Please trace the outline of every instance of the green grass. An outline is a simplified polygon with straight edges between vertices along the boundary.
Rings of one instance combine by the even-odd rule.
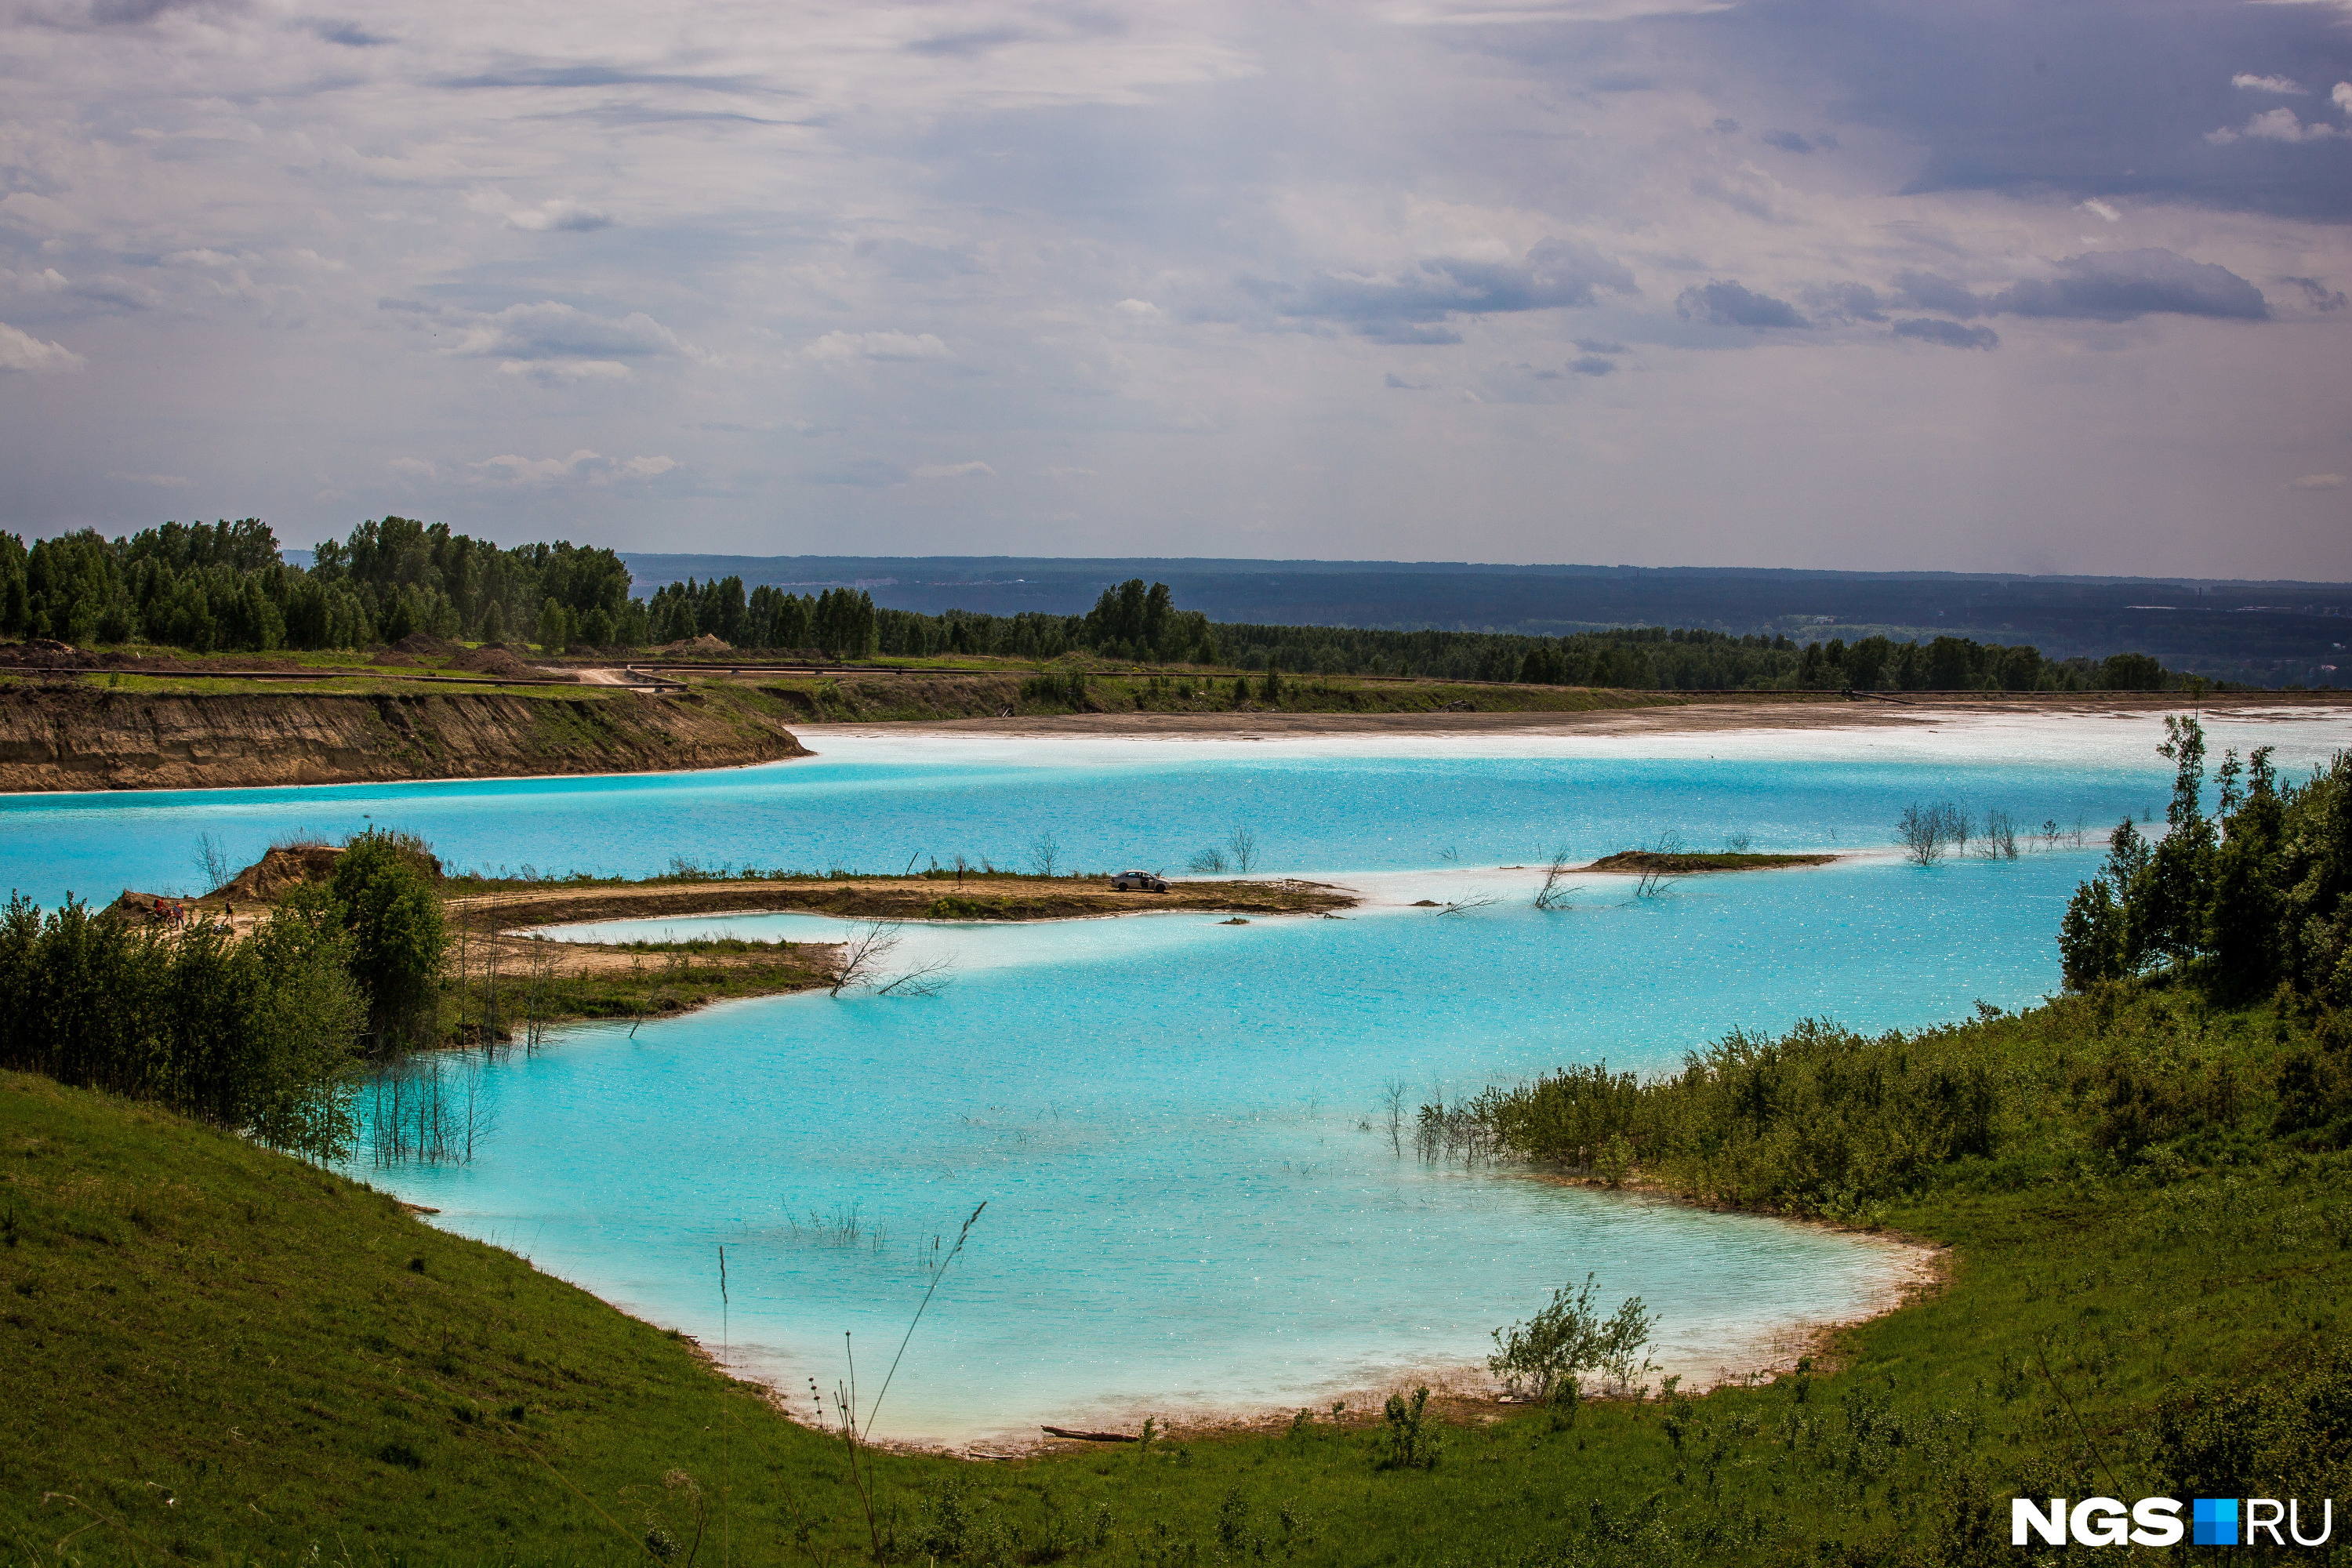
[[[2000,1102],[1990,1152],[1948,1162],[1876,1208],[1885,1227],[1950,1247],[1948,1287],[1830,1342],[1821,1367],[1764,1386],[1441,1424],[1434,1468],[1383,1468],[1381,1431],[1318,1415],[1286,1434],[1130,1446],[994,1465],[893,1456],[878,1460],[880,1506],[892,1560],[910,1563],[1965,1563],[2007,1561],[2007,1497],[2150,1493],[2343,1497],[2352,1412],[2336,1352],[2352,1268],[2347,1155],[2273,1140],[2267,1072],[2311,1033],[2293,1009],[2217,1010],[2187,994],[2150,989],[1987,1018],[1937,1036],[1993,1063]],[[774,1416],[753,1393],[713,1376],[685,1344],[489,1248],[433,1231],[379,1194],[155,1111],[7,1074],[0,1086],[0,1553],[84,1561],[228,1560],[646,1562],[646,1531],[692,1540],[688,1478],[708,1503],[709,1562],[723,1494],[731,1562],[853,1562],[868,1539],[836,1446]],[[2126,1082],[2172,1110],[2116,1142]]]
[[[717,1002],[807,989],[827,984],[830,973],[803,945],[778,944],[773,948],[644,944],[645,963],[632,970],[553,977],[546,981],[537,1006],[541,1018],[550,1020],[643,1018],[688,1010]],[[445,1022],[455,1017],[454,1007],[444,1005]],[[510,1012],[505,1021],[512,1028],[516,1020]]]

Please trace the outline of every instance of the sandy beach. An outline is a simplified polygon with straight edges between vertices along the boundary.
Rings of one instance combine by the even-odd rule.
[[[2028,717],[2138,717],[2194,709],[2242,721],[2307,719],[2352,710],[2340,693],[2263,692],[2211,696],[2194,702],[2185,694],[2025,695],[1989,693],[1980,699],[1881,697],[1847,700],[1816,692],[1748,700],[1706,698],[1645,707],[1583,711],[1371,713],[1308,712],[1109,713],[840,724],[798,723],[794,731],[813,743],[824,736],[930,733],[998,736],[1248,740],[1326,736],[1641,735],[1752,730],[1843,730],[1857,728],[1929,728],[1952,721]]]

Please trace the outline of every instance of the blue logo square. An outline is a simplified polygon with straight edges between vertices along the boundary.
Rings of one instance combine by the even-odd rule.
[[[2239,1500],[2234,1499],[2197,1499],[2192,1501],[2192,1523],[2191,1544],[2201,1546],[2235,1546],[2239,1544]]]

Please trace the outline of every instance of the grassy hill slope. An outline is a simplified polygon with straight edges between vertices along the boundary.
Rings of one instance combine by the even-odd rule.
[[[1976,1563],[2008,1561],[2008,1496],[2337,1497],[2352,1476],[2352,1376],[2341,1347],[2352,1257],[2347,1154],[2273,1136],[2280,1068],[2312,1044],[2311,1018],[2274,1004],[2225,1011],[2181,992],[2119,988],[1917,1038],[1916,1049],[1982,1058],[1999,1092],[1993,1144],[1852,1215],[1953,1246],[1949,1286],[1887,1317],[1833,1336],[1820,1365],[1758,1386],[1517,1413],[1433,1409],[1417,1439],[1373,1413],[1313,1413],[1259,1435],[1093,1448],[1004,1464],[883,1456],[869,1527],[836,1443],[777,1417],[756,1391],[721,1380],[686,1344],[488,1247],[437,1233],[383,1194],[170,1116],[16,1074],[0,1078],[0,1563],[158,1561],[846,1563],[882,1554],[894,1562],[1177,1563],[1263,1561],[1447,1564]]]

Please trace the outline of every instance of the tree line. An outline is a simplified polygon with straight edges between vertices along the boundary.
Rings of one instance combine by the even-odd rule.
[[[634,648],[714,637],[735,647],[852,659],[971,655],[1046,662],[1069,655],[1312,674],[1389,676],[1641,689],[1977,689],[2022,691],[2167,689],[2185,682],[2144,654],[2051,661],[2032,647],[1983,644],[1955,636],[1900,644],[1882,636],[1801,646],[1789,637],[1647,626],[1551,637],[1501,633],[1212,623],[1200,612],[1177,609],[1167,584],[1133,579],[1106,590],[1085,615],[923,613],[878,607],[866,590],[843,586],[803,595],[732,576],[670,583],[638,599],[628,569],[611,550],[543,542],[509,548],[390,515],[318,545],[309,570],[282,563],[275,533],[259,520],[163,525],[110,542],[89,529],[32,543],[0,532],[0,636],[46,637],[78,646],[144,641],[201,652],[357,647],[396,642],[415,631],[465,641],[528,641],[548,647]]]
[[[1387,675],[1538,684],[1674,689],[1781,689],[1889,690],[2152,690],[2184,683],[2146,654],[2051,661],[2031,646],[1984,644],[1957,636],[1899,643],[1882,636],[1801,646],[1785,636],[1740,636],[1697,628],[1631,627],[1591,631],[1553,637],[1502,633],[1221,624],[1213,628],[1231,664],[1252,670],[1276,667],[1293,673]]]
[[[0,636],[48,638],[76,646],[145,641],[201,653],[358,647],[397,641],[414,632],[467,640],[526,639],[556,646],[642,644],[646,637],[645,607],[631,599],[629,572],[612,551],[556,542],[507,548],[407,519],[388,517],[359,524],[346,541],[320,542],[309,570],[283,563],[276,534],[259,519],[190,524],[170,522],[110,541],[88,529],[33,542],[0,531]]]
[[[354,1086],[359,1065],[434,1039],[445,937],[442,906],[431,882],[438,868],[414,838],[370,832],[348,842],[327,884],[291,889],[242,941],[203,915],[179,925],[148,923],[71,900],[47,913],[17,895],[0,912],[0,1065],[168,1107],[319,1161],[341,1157],[355,1136]]]

